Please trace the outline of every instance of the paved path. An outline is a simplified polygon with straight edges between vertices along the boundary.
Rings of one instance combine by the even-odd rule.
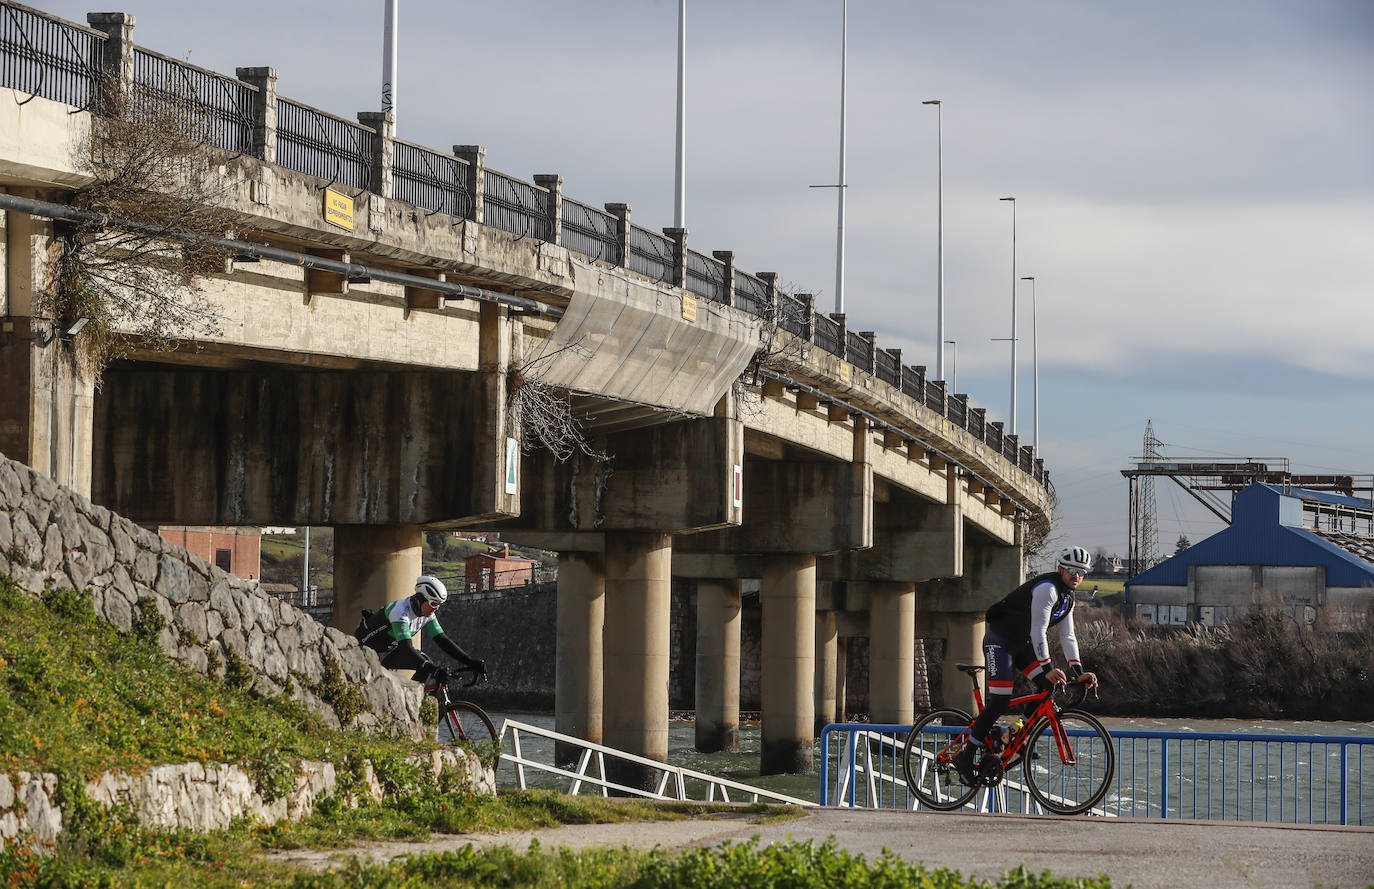
[[[1175,821],[825,809],[810,809],[806,817],[781,824],[757,826],[737,817],[670,822],[583,825],[491,835],[442,836],[427,844],[390,843],[359,847],[342,854],[383,860],[415,853],[453,849],[471,843],[480,846],[504,844],[524,850],[534,838],[544,847],[624,846],[641,849],[693,847],[758,836],[761,842],[824,840],[832,835],[840,846],[873,860],[885,847],[907,859],[991,880],[1017,865],[1066,877],[1107,873],[1116,889],[1179,889],[1186,886],[1213,889],[1361,889],[1374,885],[1374,828],[1339,828],[1223,822]],[[339,853],[281,852],[276,858],[321,867],[337,861]]]

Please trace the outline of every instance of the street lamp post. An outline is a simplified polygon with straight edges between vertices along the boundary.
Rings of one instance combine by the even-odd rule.
[[[679,0],[678,47],[676,141],[674,204],[674,225],[678,228],[686,228],[685,211],[686,95],[686,0]]]
[[[937,266],[938,281],[937,294],[937,342],[954,342],[944,339],[944,329],[945,309],[944,305],[943,232],[943,181],[942,148],[942,103],[940,99],[922,101],[922,105],[934,105],[937,110],[937,175],[938,193],[937,216],[937,243],[938,247]],[[937,350],[937,359],[936,378],[941,380],[945,379],[944,368],[944,351],[941,345]]]
[[[1017,286],[1016,263],[1017,258],[1016,239],[1016,197],[1003,197],[998,200],[1012,202],[1012,314],[1010,339],[1011,349],[1010,413],[1008,422],[1010,434],[1016,435],[1017,391]]]
[[[1038,454],[1038,366],[1037,315],[1036,284],[1036,276],[1024,276],[1019,279],[1031,282],[1032,294],[1032,337],[1033,359],[1033,434],[1032,447]]]
[[[952,350],[952,377],[950,390],[950,394],[957,393],[957,340],[944,340],[943,342],[954,347]],[[941,357],[943,357],[943,348],[941,351]]]

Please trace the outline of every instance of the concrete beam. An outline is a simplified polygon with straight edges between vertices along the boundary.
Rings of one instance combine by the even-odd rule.
[[[579,455],[561,464],[545,452],[526,456],[524,475],[533,481],[524,487],[520,519],[511,525],[511,533],[581,531],[685,531],[726,526],[740,522],[741,508],[734,502],[734,469],[743,464],[743,427],[740,421],[720,416],[682,421],[620,433],[598,441],[612,458],[605,463]]]
[[[1009,593],[1025,579],[1023,550],[1018,546],[1008,546],[988,541],[979,535],[969,535],[966,539],[963,553],[964,573],[959,577],[932,580],[918,585],[920,608],[924,611],[963,612],[980,612]]]
[[[192,525],[458,525],[508,517],[514,500],[504,493],[504,437],[490,434],[504,408],[490,374],[399,372],[294,372],[286,370],[222,371],[170,368],[151,370],[110,368],[95,402],[95,459],[93,499],[136,521]]]
[[[903,493],[893,487],[888,501],[873,503],[873,546],[867,549],[843,551],[827,557],[820,564],[819,575],[826,580],[923,582],[937,578],[958,576],[963,573],[964,521],[961,501],[950,505],[935,503]]]
[[[751,459],[744,465],[744,517],[739,527],[684,536],[677,542],[681,551],[724,553],[824,553],[870,546],[873,540],[873,471],[868,463],[780,463]]]

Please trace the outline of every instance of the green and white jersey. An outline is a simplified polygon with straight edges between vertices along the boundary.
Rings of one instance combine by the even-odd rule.
[[[398,640],[409,640],[422,631],[431,639],[444,633],[435,613],[425,617],[416,612],[412,597],[407,597],[388,604],[384,610],[390,625],[390,636]]]

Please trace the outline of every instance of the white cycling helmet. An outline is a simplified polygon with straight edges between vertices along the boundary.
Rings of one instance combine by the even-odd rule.
[[[1077,546],[1062,549],[1058,557],[1057,566],[1064,568],[1074,568],[1086,571],[1091,570],[1092,558],[1087,549]]]
[[[427,602],[436,608],[442,606],[448,597],[448,592],[443,582],[434,577],[428,576],[421,576],[416,580],[415,593],[420,596]]]

